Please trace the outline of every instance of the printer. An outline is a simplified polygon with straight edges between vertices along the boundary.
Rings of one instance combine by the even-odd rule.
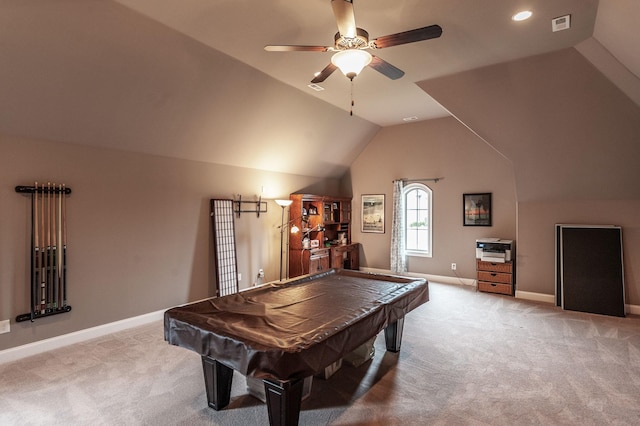
[[[476,240],[476,258],[485,261],[495,263],[504,263],[512,260],[513,244],[513,240],[505,240],[497,238],[485,238]]]

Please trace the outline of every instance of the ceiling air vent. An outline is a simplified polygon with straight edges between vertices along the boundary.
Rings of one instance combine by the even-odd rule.
[[[317,84],[313,83],[311,84],[309,84],[308,87],[316,91],[321,91],[326,90],[321,86]]]
[[[570,27],[570,21],[571,15],[567,15],[563,16],[552,19],[552,31],[555,32],[567,29],[571,28]]]

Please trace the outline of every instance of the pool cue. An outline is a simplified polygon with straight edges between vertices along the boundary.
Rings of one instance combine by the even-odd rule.
[[[43,206],[43,248],[45,251],[44,260],[45,274],[43,279],[44,291],[43,289],[44,298],[43,300],[44,304],[43,308],[46,313],[47,308],[49,291],[49,267],[50,239],[48,231],[49,227],[49,210],[48,206],[49,196],[49,192],[45,190],[44,185],[43,186],[43,196],[42,200]],[[50,188],[50,181],[46,186]]]
[[[52,294],[52,282],[53,260],[52,256],[53,254],[52,247],[51,224],[52,226],[51,217],[51,184],[52,183],[48,182],[47,189],[47,286],[46,284],[47,290],[46,294],[47,306],[48,311],[52,306],[52,302],[51,298]]]
[[[52,291],[51,298],[53,311],[57,309],[58,284],[57,279],[57,213],[56,209],[57,201],[56,184],[53,182],[52,193],[51,215],[52,219],[51,227],[52,241]]]
[[[40,242],[41,246],[40,253],[40,266],[41,270],[40,275],[40,287],[39,291],[40,299],[40,313],[44,315],[46,308],[46,264],[45,241],[45,224],[44,220],[45,214],[45,207],[44,184],[40,187],[40,192],[38,195],[40,198]]]
[[[59,184],[58,191],[58,195],[57,210],[58,208],[57,220],[58,224],[57,229],[58,236],[57,240],[61,250],[57,250],[57,281],[58,285],[57,300],[57,307],[60,308],[62,307],[62,257],[61,253],[62,243],[62,201],[63,195],[62,184]]]
[[[37,300],[38,296],[39,272],[40,267],[39,263],[40,259],[39,246],[39,240],[38,235],[39,231],[38,226],[38,183],[36,180],[35,185],[35,191],[32,200],[32,274],[31,297],[31,303],[32,307],[31,312],[31,320],[34,320],[34,315],[38,309],[38,305]]]
[[[62,256],[62,265],[63,269],[62,274],[62,306],[65,307],[67,306],[66,293],[66,252],[67,240],[66,217],[66,188],[64,183],[62,186],[62,199],[61,203],[62,205],[61,209],[62,219],[62,243],[61,241],[63,251]]]

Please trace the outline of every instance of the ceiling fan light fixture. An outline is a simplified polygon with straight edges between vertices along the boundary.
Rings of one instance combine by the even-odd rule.
[[[358,49],[346,49],[338,52],[332,56],[331,63],[339,68],[344,75],[351,80],[359,74],[365,66],[366,66],[371,62],[372,56],[369,52]]]

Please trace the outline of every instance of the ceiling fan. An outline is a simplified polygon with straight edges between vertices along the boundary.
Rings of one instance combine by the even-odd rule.
[[[403,32],[387,35],[369,41],[369,35],[366,30],[356,27],[353,5],[353,0],[330,0],[339,31],[335,34],[333,46],[283,45],[271,45],[265,46],[264,50],[285,52],[294,51],[301,51],[336,52],[331,59],[331,62],[310,82],[315,83],[321,83],[338,68],[351,80],[358,75],[363,68],[367,65],[389,78],[394,80],[400,78],[404,75],[403,71],[380,58],[369,53],[367,49],[378,49],[441,37],[442,29],[439,25],[432,25]]]

